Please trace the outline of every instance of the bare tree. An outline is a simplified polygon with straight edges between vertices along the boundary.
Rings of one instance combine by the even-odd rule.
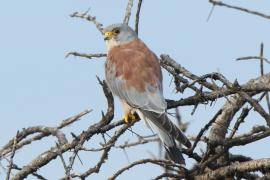
[[[175,163],[166,158],[166,154],[160,152],[160,157],[143,159],[133,162],[113,173],[107,179],[115,179],[122,174],[132,170],[133,167],[149,164],[156,165],[164,168],[165,172],[158,175],[153,179],[171,178],[175,179],[266,179],[270,178],[270,158],[258,159],[254,159],[245,156],[230,153],[230,149],[240,146],[244,146],[270,136],[270,104],[268,92],[270,89],[270,73],[264,73],[264,64],[270,62],[264,55],[264,46],[262,43],[258,55],[237,58],[237,60],[256,60],[260,61],[260,68],[261,74],[254,78],[243,84],[239,84],[236,79],[233,83],[220,73],[211,73],[203,75],[197,75],[182,66],[171,57],[165,54],[160,55],[160,65],[172,76],[177,93],[185,93],[187,89],[192,91],[194,95],[178,100],[167,99],[168,109],[176,109],[175,115],[179,126],[183,131],[188,128],[188,124],[182,124],[181,117],[178,108],[182,106],[193,106],[193,114],[201,103],[211,106],[213,102],[219,101],[222,98],[226,98],[226,102],[222,106],[197,135],[195,134],[188,137],[194,142],[190,149],[182,149],[182,152],[190,158],[194,159],[196,163],[189,169],[181,165]],[[138,120],[126,125],[122,119],[117,121],[112,122],[114,115],[114,100],[112,95],[105,82],[98,78],[99,83],[102,87],[105,96],[107,100],[107,110],[100,118],[99,122],[90,125],[79,134],[75,134],[71,132],[73,139],[71,140],[67,139],[62,129],[73,124],[92,111],[87,110],[62,121],[56,127],[38,126],[30,127],[19,130],[14,138],[8,141],[0,150],[0,156],[1,164],[7,164],[5,168],[6,172],[6,179],[20,180],[32,175],[39,179],[46,179],[45,175],[41,175],[38,171],[51,163],[54,159],[58,158],[62,161],[64,175],[62,179],[71,179],[75,178],[84,179],[94,174],[99,172],[102,167],[110,156],[109,152],[113,149],[120,149],[124,150],[137,146],[142,146],[149,143],[160,143],[156,135],[148,136],[143,136],[133,132],[138,136],[137,141],[127,141],[123,144],[117,144],[118,139],[127,131],[132,131],[131,128]],[[57,140],[55,145],[38,156],[22,167],[17,165],[13,158],[18,150],[23,151],[25,147],[36,141],[40,141],[49,136],[54,136]],[[100,158],[93,167],[89,167],[86,171],[77,172],[73,169],[76,158],[80,160],[79,152],[91,153],[96,152],[100,152]],[[236,134],[239,128],[250,114],[251,110],[255,110],[265,121],[265,125],[259,125],[255,126],[248,132],[236,136]],[[263,13],[232,5],[226,4],[218,0],[208,0],[214,8],[218,6],[229,8],[247,13],[264,18],[270,19],[270,16]],[[83,13],[75,12],[70,17],[83,19],[93,23],[102,35],[102,25],[93,15],[92,17],[88,11]],[[67,56],[71,55],[91,59],[95,58],[106,57],[106,53],[96,53],[92,54],[73,52],[69,52]],[[128,0],[123,22],[130,25],[129,21],[134,4],[133,0]],[[135,30],[138,34],[139,28],[140,13],[143,1],[139,0],[136,8],[135,21]],[[86,142],[93,139],[97,139],[101,136],[103,140],[97,148],[89,147]],[[198,143],[204,144],[206,148],[200,152],[197,147]],[[104,137],[109,131],[113,135],[108,138]],[[234,127],[228,132],[229,126]],[[63,157],[68,155],[68,161]],[[266,100],[266,105],[261,104]],[[206,131],[210,132],[206,135]]]

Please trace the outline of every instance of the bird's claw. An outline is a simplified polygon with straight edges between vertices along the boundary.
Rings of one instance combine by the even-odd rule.
[[[124,122],[127,124],[129,124],[133,121],[137,120],[137,118],[135,114],[136,113],[130,113],[132,112],[125,114],[124,117]]]

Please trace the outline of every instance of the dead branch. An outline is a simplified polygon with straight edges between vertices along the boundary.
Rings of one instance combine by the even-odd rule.
[[[108,55],[104,53],[89,54],[83,53],[74,52],[70,52],[68,53],[67,53],[66,57],[65,55],[66,58],[70,56],[70,55],[79,57],[83,57],[88,59],[97,58],[105,57]]]
[[[136,15],[135,26],[135,31],[137,34],[138,36],[139,28],[140,13],[143,0],[139,0],[138,2]]]
[[[235,163],[229,166],[223,167],[218,169],[199,176],[196,176],[195,179],[202,180],[216,179],[225,177],[229,175],[234,175],[238,173],[252,172],[257,171],[268,171],[270,167],[270,159],[258,159],[260,160],[255,160],[239,163]]]
[[[163,167],[166,166],[171,166],[173,167],[184,168],[180,165],[178,165],[174,163],[171,161],[165,160],[161,160],[147,159],[144,159],[134,162],[127,166],[123,168],[118,171],[112,176],[109,178],[107,179],[112,180],[114,180],[115,179],[124,172],[135,166],[143,164],[150,163],[158,165]]]
[[[20,131],[18,131],[15,138],[14,139],[12,150],[10,159],[9,162],[10,160],[7,173],[6,180],[9,180],[11,171],[13,166],[13,159],[15,155],[16,147],[17,143],[17,139],[19,132]]]
[[[129,20],[130,18],[133,5],[133,0],[128,0],[128,1],[126,9],[124,18],[123,23],[125,24],[129,24]]]
[[[21,179],[25,178],[26,177],[30,174],[36,171],[37,171],[37,169],[42,167],[47,164],[52,160],[56,158],[59,154],[59,153],[63,154],[63,153],[73,149],[82,144],[87,140],[88,140],[94,135],[98,133],[104,132],[104,128],[105,130],[107,129],[109,124],[113,118],[114,114],[114,102],[113,97],[106,84],[105,83],[100,81],[101,86],[102,85],[105,96],[106,96],[108,105],[107,112],[102,118],[99,122],[92,125],[85,131],[83,132],[76,138],[71,142],[69,143],[61,144],[61,146],[57,147],[58,146],[53,147],[49,150],[41,154],[35,159],[27,165],[23,167],[21,171],[20,171],[14,176],[14,180]],[[112,126],[109,127],[113,128]]]
[[[83,13],[75,12],[69,16],[72,17],[84,19],[88,21],[93,23],[100,32],[102,34],[103,34],[103,30],[102,26],[104,26],[99,22],[97,21],[95,16],[92,16],[88,14],[88,13],[90,9],[88,10],[87,11]]]
[[[107,144],[109,144],[108,145],[104,150],[102,155],[98,163],[92,168],[91,168],[82,174],[76,175],[72,175],[72,177],[78,177],[82,179],[86,178],[87,177],[93,173],[98,173],[102,164],[108,159],[108,154],[110,150],[114,145],[117,140],[120,136],[121,135],[130,127],[135,124],[136,121],[133,121],[131,124],[127,125],[125,125],[118,131],[116,133],[110,140]]]
[[[270,16],[257,11],[251,10],[244,8],[240,7],[227,4],[226,4],[219,0],[210,0],[208,1],[214,5],[216,5],[226,7],[232,9],[238,10],[246,13],[251,14],[262,17],[268,19],[270,19]]]
[[[167,178],[172,178],[181,179],[185,178],[185,176],[176,174],[168,173],[164,173],[160,175],[153,179],[154,180],[158,180],[166,177]]]
[[[261,60],[267,62],[269,65],[270,63],[270,61],[267,59],[263,57],[257,56],[247,56],[245,57],[241,57],[236,59],[236,61],[247,60]]]
[[[33,133],[37,133],[33,130],[35,130],[35,128],[26,128],[28,129],[24,129],[18,134],[17,139],[17,141],[16,150],[21,148],[26,145],[28,145],[35,141],[41,140],[41,139],[50,135],[52,135],[49,133],[45,133],[43,132],[34,136],[34,137],[24,140],[27,136],[32,134]],[[66,119],[61,122],[57,127],[57,129],[61,129],[77,121],[82,117],[87,114],[91,112],[93,110],[86,110],[76,115]],[[14,138],[11,140],[5,145],[0,150],[0,158],[11,152],[12,141],[14,141]],[[18,138],[20,142],[21,140],[20,144],[18,141]],[[39,128],[42,129],[42,127]],[[24,141],[21,141],[22,139]]]

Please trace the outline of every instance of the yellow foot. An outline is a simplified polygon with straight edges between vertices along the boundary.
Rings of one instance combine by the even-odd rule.
[[[124,115],[124,120],[126,124],[128,124],[137,119],[137,117],[135,113],[134,114],[130,112],[130,113]]]

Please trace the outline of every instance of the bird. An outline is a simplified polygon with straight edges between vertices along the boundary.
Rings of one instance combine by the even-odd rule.
[[[168,154],[170,159],[176,163],[185,165],[185,161],[182,155],[180,147],[177,145],[175,140],[189,148],[192,146],[189,140],[177,126],[168,118],[167,111],[167,105],[163,95],[162,74],[161,68],[157,57],[137,35],[135,31],[131,27],[126,24],[119,23],[110,25],[103,29],[104,38],[107,50],[107,58],[105,64],[105,80],[113,94],[119,98],[124,111],[124,120],[127,124],[135,120],[136,120],[136,114],[140,117],[151,130],[156,133],[162,142]]]

